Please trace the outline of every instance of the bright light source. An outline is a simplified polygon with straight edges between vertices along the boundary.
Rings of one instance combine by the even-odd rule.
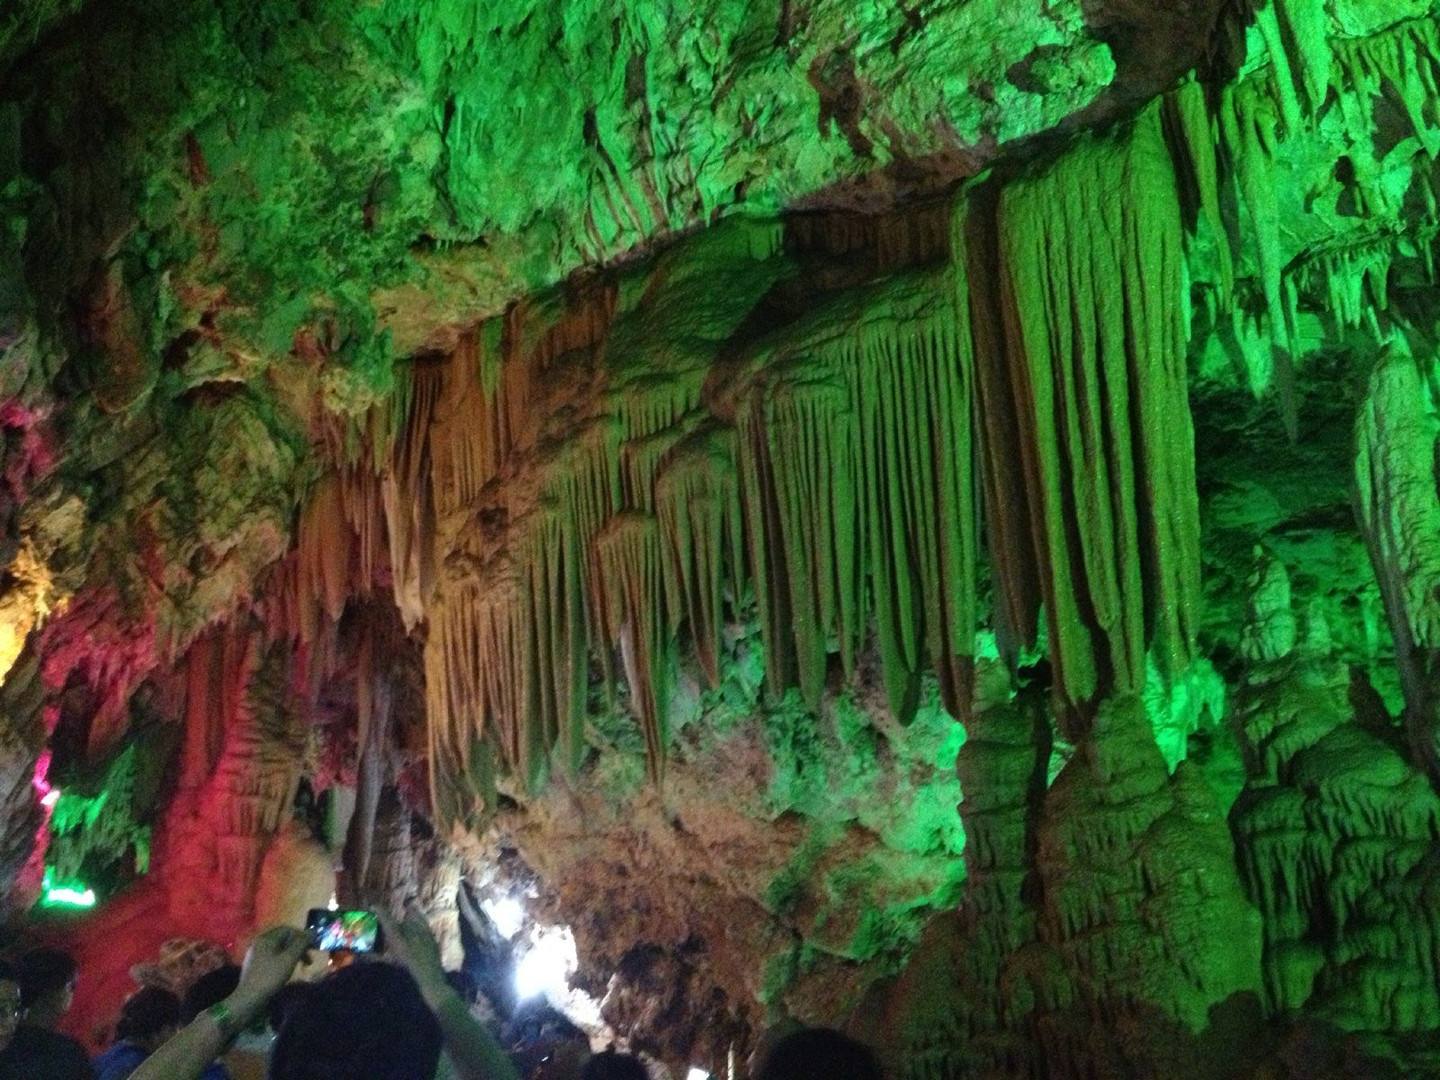
[[[61,791],[57,788],[51,788],[42,797],[40,801],[42,806],[48,809],[53,809],[58,802],[61,796]]]
[[[497,898],[488,898],[481,901],[481,907],[502,936],[511,940],[521,929],[525,920],[525,909],[518,899],[510,895]]]
[[[48,866],[44,872],[42,884],[42,893],[39,903],[41,907],[62,907],[89,908],[95,905],[97,898],[93,890],[78,882],[56,884],[53,879],[53,871]]]
[[[93,889],[87,888],[82,891],[64,886],[51,889],[46,894],[44,900],[46,904],[57,906],[69,906],[81,908],[93,907],[96,902],[96,896]]]
[[[573,936],[567,927],[538,927],[530,933],[530,945],[519,953],[516,967],[515,980],[517,996],[523,1001],[543,994],[551,1000],[559,1001],[569,993],[569,979],[578,967],[578,958]]]
[[[691,1067],[687,1075],[686,1080],[710,1080],[711,1074],[704,1070],[697,1067]]]

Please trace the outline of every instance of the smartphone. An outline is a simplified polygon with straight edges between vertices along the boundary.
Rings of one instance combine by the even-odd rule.
[[[382,944],[382,935],[378,917],[372,910],[354,910],[312,909],[308,912],[306,928],[310,935],[312,948],[323,951],[345,950],[356,953],[368,953],[380,951]]]

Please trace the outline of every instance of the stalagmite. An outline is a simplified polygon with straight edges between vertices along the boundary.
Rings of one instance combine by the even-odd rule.
[[[1399,742],[1386,731],[1369,729],[1354,713],[1354,674],[1330,652],[1295,648],[1288,579],[1283,566],[1269,561],[1259,571],[1268,584],[1254,610],[1248,640],[1264,644],[1238,697],[1236,717],[1249,777],[1231,815],[1240,869],[1248,893],[1262,914],[1264,930],[1263,972],[1268,1005],[1274,1010],[1305,1010],[1347,1028],[1428,1029],[1440,1023],[1440,928],[1430,914],[1435,886],[1434,839],[1440,832],[1440,801],[1422,772],[1404,760]]]
[[[0,684],[0,716],[6,720],[0,727],[0,897],[0,917],[11,917],[33,900],[33,890],[39,886],[39,880],[24,881],[24,875],[44,834],[37,832],[43,821],[43,809],[35,797],[37,776],[43,779],[48,768],[49,751],[45,749],[44,689],[34,648],[35,638],[31,636]]]
[[[255,672],[259,644],[252,636],[223,627],[201,636],[190,648],[185,659],[186,686],[184,728],[186,741],[182,753],[179,785],[184,790],[198,789],[211,774],[222,751],[227,730],[236,724],[246,689]]]

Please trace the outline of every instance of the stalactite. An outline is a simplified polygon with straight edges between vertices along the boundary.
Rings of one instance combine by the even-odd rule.
[[[517,721],[534,727],[539,742],[529,751],[537,756],[549,748],[559,746],[563,765],[572,771],[579,766],[584,750],[584,725],[588,671],[583,548],[573,519],[552,509],[544,509],[529,523],[524,540],[518,551],[522,565],[527,568],[525,595],[528,607],[527,631],[532,640],[533,683],[529,713]]]
[[[1078,705],[1108,691],[1139,689],[1147,647],[1153,649],[1163,675],[1179,671],[1190,655],[1199,573],[1193,439],[1186,389],[1183,248],[1177,181],[1156,108],[1150,108],[1124,137],[1079,145],[1045,172],[1006,185],[996,205],[1003,344],[989,330],[975,339],[982,350],[982,409],[1002,408],[1001,416],[984,416],[987,432],[1015,423],[1024,468],[1005,470],[993,479],[1000,502],[1025,485],[1042,592],[1049,621],[1051,651],[1064,697]]]
[[[388,573],[389,546],[381,477],[371,465],[350,463],[335,466],[341,506],[352,537],[355,579],[353,584],[358,592],[365,592],[379,584]]]
[[[664,545],[665,591],[672,630],[682,622],[688,626],[698,662],[713,687],[720,685],[719,657],[723,599],[727,592],[738,605],[744,576],[743,523],[736,466],[735,432],[731,429],[711,429],[693,437],[673,450],[656,481],[656,512]]]
[[[610,413],[614,416],[625,441],[620,448],[620,465],[623,505],[652,511],[657,471],[666,455],[687,432],[683,420],[698,409],[705,372],[703,368],[678,374],[646,372],[630,380],[610,394]]]
[[[584,748],[583,727],[587,677],[583,555],[573,521],[552,507],[538,509],[518,525],[512,554],[498,555],[475,576],[468,576],[442,590],[443,599],[432,606],[430,630],[426,645],[427,711],[437,800],[445,787],[464,787],[476,778],[489,787],[489,760],[475,761],[476,737],[495,746],[499,765],[533,785],[543,780],[551,747],[560,747],[563,767],[577,768]],[[485,802],[485,791],[473,792]]]
[[[1382,238],[1363,244],[1350,245],[1340,250],[1320,253],[1304,261],[1291,275],[1301,293],[1317,292],[1326,298],[1325,310],[1341,328],[1366,329],[1378,337],[1382,332],[1377,313],[1385,312],[1389,305],[1389,277],[1396,254],[1395,238]]]
[[[551,320],[538,324],[533,320],[516,344],[516,349],[531,352],[530,364],[542,370],[567,353],[596,346],[604,340],[615,313],[618,291],[612,281],[588,282],[573,295],[568,296],[560,312]]]
[[[837,380],[809,375],[802,369],[759,385],[744,400],[739,415],[741,461],[750,558],[754,572],[766,649],[767,678],[773,691],[791,684],[791,671],[806,701],[818,708],[824,683],[829,640],[835,639],[846,673],[852,671],[864,620],[857,482],[859,473],[856,419],[848,390]]]
[[[1261,288],[1270,324],[1270,348],[1246,355],[1256,365],[1249,371],[1252,388],[1257,394],[1273,388],[1279,399],[1282,416],[1292,440],[1298,437],[1293,361],[1294,321],[1285,300],[1283,280],[1284,263],[1272,160],[1280,137],[1280,119],[1273,96],[1248,84],[1225,87],[1219,109],[1221,138],[1250,227],[1245,237],[1253,243],[1257,257]]]
[[[1329,88],[1332,59],[1324,0],[1276,0],[1275,8],[1285,41],[1293,53],[1288,65],[1307,113],[1311,116],[1318,114],[1325,101]]]
[[[548,469],[544,479],[543,496],[553,501],[562,515],[574,522],[578,541],[583,548],[587,548],[604,523],[622,507],[620,464],[623,429],[613,418],[608,417],[585,424],[546,462]],[[592,630],[599,624],[591,622]]]
[[[374,833],[384,778],[385,758],[388,748],[392,695],[385,659],[375,657],[376,644],[374,628],[367,623],[357,649],[356,666],[357,742],[358,753],[355,808],[346,834],[344,854],[344,875],[348,882],[353,903],[362,903],[365,895],[363,887],[369,871],[374,850]]]
[[[438,515],[442,516],[473,503],[484,486],[498,471],[503,451],[495,426],[495,409],[484,384],[482,351],[483,332],[478,331],[463,335],[444,365],[444,387],[430,436],[430,452],[432,463],[433,496]]]
[[[434,612],[426,657],[434,653],[444,660],[435,670],[427,663],[427,715],[439,741],[448,743],[448,755],[468,764],[472,733],[493,741],[505,766],[519,772],[522,763],[521,734],[527,685],[522,636],[516,626],[522,607],[519,598],[520,582],[507,559],[502,565],[492,566],[480,582],[468,582],[451,593],[445,606]]]
[[[410,416],[394,447],[392,457],[380,480],[389,541],[390,565],[397,605],[408,630],[422,622],[434,574],[434,510],[431,482],[430,427],[444,388],[444,371],[437,363],[418,364],[411,373]]]
[[[994,588],[993,619],[1000,653],[1013,668],[1023,651],[1036,644],[1041,606],[1040,561],[1031,530],[1036,511],[1032,504],[1038,485],[1033,445],[1025,439],[1008,374],[1016,335],[1007,331],[995,269],[1001,261],[994,226],[997,192],[993,186],[979,186],[957,203],[952,237],[958,304],[969,304],[975,353],[976,455],[984,513],[987,555]]]
[[[643,730],[652,775],[658,776],[663,769],[666,745],[666,711],[668,703],[664,680],[667,662],[667,638],[663,604],[663,574],[659,527],[653,515],[630,511],[618,515],[595,537],[591,587],[594,593],[593,605],[603,622],[607,643],[620,652],[632,703]]]
[[[1437,491],[1436,456],[1440,443],[1440,423],[1427,379],[1402,336],[1397,335],[1378,357],[1357,422],[1355,472],[1357,512],[1387,612],[1406,701],[1406,723],[1417,762],[1440,783],[1440,495]]]
[[[1173,92],[1165,100],[1165,121],[1176,149],[1177,169],[1185,174],[1195,204],[1191,210],[1203,224],[1211,242],[1219,276],[1220,305],[1227,310],[1233,302],[1234,282],[1234,256],[1221,211],[1219,167],[1216,151],[1216,135],[1202,84],[1191,78]]]
[[[473,590],[459,589],[432,608],[425,653],[427,763],[431,804],[435,821],[442,835],[479,826],[485,812],[494,807],[496,798],[497,759],[503,751],[502,735],[483,726],[475,668],[479,649],[476,623],[461,606],[476,598]],[[470,630],[472,637],[457,640],[458,634]]]
[[[1321,276],[1329,311],[1344,325],[1381,330],[1378,314],[1386,308],[1388,260],[1380,249],[1403,243],[1386,219],[1404,216],[1405,188],[1393,183],[1393,167],[1367,164],[1376,146],[1394,142],[1377,101],[1386,100],[1405,113],[1426,162],[1415,162],[1416,189],[1425,199],[1430,222],[1437,216],[1431,171],[1440,149],[1440,113],[1434,103],[1440,93],[1440,29],[1431,17],[1407,18],[1380,32],[1348,38],[1328,36],[1326,7],[1317,0],[1275,0],[1257,6],[1256,19],[1271,64],[1259,74],[1225,86],[1218,105],[1219,137],[1244,215],[1240,223],[1243,243],[1253,248],[1269,331],[1253,341],[1238,310],[1236,327],[1254,393],[1275,392],[1290,438],[1298,438],[1295,366],[1298,361],[1297,308],[1305,289]],[[1282,241],[1279,186],[1287,181],[1281,170],[1285,142],[1312,138],[1323,122],[1336,127],[1355,150],[1341,159],[1354,173],[1342,181],[1360,217],[1376,222],[1380,235],[1366,238],[1346,250],[1307,256],[1295,273]],[[1420,237],[1414,247],[1433,276],[1429,243]],[[1333,99],[1333,112],[1321,113]]]
[[[154,623],[133,625],[125,613],[125,607],[115,587],[105,586],[72,598],[65,609],[52,617],[39,632],[43,675],[48,689],[58,693],[74,678],[82,679],[93,691],[97,706],[90,724],[87,755],[97,761],[113,748],[128,726],[130,699],[135,690],[160,663]]]
[[[182,790],[196,789],[210,776],[222,750],[227,729],[235,723],[245,690],[253,675],[258,661],[258,643],[252,636],[233,632],[227,627],[220,627],[197,638],[185,657],[186,687],[184,722],[185,742],[182,754],[179,785]]]
[[[1064,697],[1082,706],[1113,690],[1138,691],[1151,657],[1167,679],[1189,661],[1198,566],[1193,450],[1185,383],[1184,204],[1223,242],[1213,147],[1200,90],[1192,85],[1116,134],[1087,138],[1044,171],[1012,182],[976,185],[943,230],[928,209],[911,222],[811,222],[792,235],[792,248],[860,245],[907,263],[949,253],[949,265],[894,275],[816,307],[723,366],[685,346],[657,348],[635,307],[640,294],[603,291],[557,315],[554,299],[514,305],[502,320],[467,339],[435,376],[416,371],[410,423],[430,423],[428,444],[408,433],[392,454],[398,474],[427,447],[449,562],[428,609],[431,712],[443,774],[471,770],[475,737],[494,742],[496,766],[536,778],[539,758],[561,738],[575,760],[588,646],[618,648],[655,768],[663,755],[662,659],[686,628],[707,678],[717,682],[723,597],[749,575],[759,610],[768,685],[776,694],[793,685],[819,706],[832,653],[848,675],[873,625],[890,706],[903,718],[915,708],[922,671],[937,671],[947,708],[961,716],[968,706],[979,553],[976,475],[986,504],[999,636],[1011,663],[1035,643],[1042,599]],[[690,280],[678,265],[645,286],[654,304],[670,279]],[[733,455],[715,425],[734,422]],[[1059,441],[1050,437],[1053,409],[1063,420]]]
[[[1402,22],[1382,33],[1335,42],[1332,79],[1347,130],[1358,136],[1373,135],[1377,121],[1372,105],[1376,98],[1390,98],[1408,115],[1415,137],[1432,159],[1440,155],[1440,66],[1440,29],[1433,18],[1416,18]]]
[[[363,590],[356,580],[354,557],[355,538],[344,504],[345,500],[339,475],[333,474],[320,480],[300,517],[292,552],[280,566],[274,590],[278,611],[272,625],[302,645],[316,641],[323,625],[337,622],[351,594]]]
[[[936,312],[895,319],[894,325],[876,329],[867,323],[853,345],[856,355],[847,365],[858,421],[863,516],[867,526],[867,560],[880,649],[892,711],[905,718],[914,712],[920,672],[927,656],[938,674],[946,706],[957,717],[968,711],[970,665],[975,629],[975,583],[979,526],[973,489],[971,354],[967,304],[950,304],[939,289]]]

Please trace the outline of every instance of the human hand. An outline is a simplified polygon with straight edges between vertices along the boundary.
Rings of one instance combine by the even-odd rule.
[[[443,988],[448,989],[438,944],[424,916],[413,906],[407,906],[404,917],[399,919],[383,908],[377,911],[385,936],[385,950],[394,960],[409,971],[427,997]]]
[[[310,942],[309,935],[301,930],[284,926],[271,928],[254,939],[248,951],[243,965],[241,979],[234,996],[244,1008],[259,1010],[291,978],[297,965],[307,954]]]

